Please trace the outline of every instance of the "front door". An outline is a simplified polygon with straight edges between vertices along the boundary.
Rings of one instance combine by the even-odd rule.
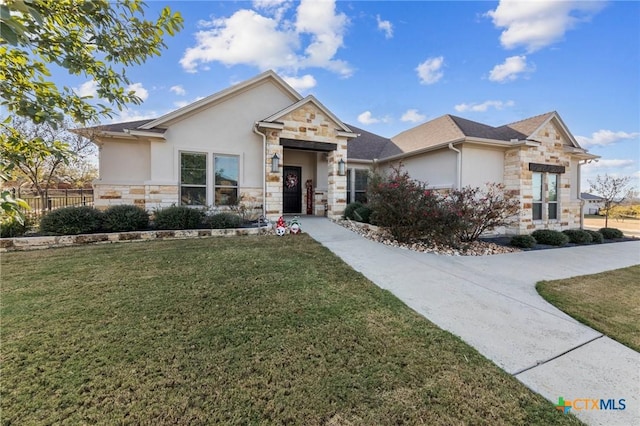
[[[283,183],[283,213],[288,214],[301,213],[302,198],[301,175],[301,167],[284,166],[283,171],[284,182]]]

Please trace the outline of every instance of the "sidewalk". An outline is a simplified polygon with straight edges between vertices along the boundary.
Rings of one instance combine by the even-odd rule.
[[[454,257],[415,252],[372,242],[326,219],[307,217],[302,219],[302,229],[380,287],[389,290],[413,309],[434,323],[458,336],[530,388],[556,404],[561,395],[565,400],[582,399],[626,399],[625,411],[597,410],[571,411],[588,424],[617,425],[640,424],[640,354],[577,322],[542,299],[535,290],[535,282],[546,279],[557,279],[589,274],[640,264],[640,241],[478,257]]]

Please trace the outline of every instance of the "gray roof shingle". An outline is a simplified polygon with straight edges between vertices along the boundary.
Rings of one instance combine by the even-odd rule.
[[[402,153],[401,149],[397,146],[389,139],[372,133],[356,127],[350,124],[346,124],[353,132],[358,134],[359,136],[351,140],[347,144],[348,158],[365,160],[382,159],[394,155]]]

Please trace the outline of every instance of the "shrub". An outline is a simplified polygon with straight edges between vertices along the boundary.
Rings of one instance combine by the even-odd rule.
[[[451,231],[457,233],[457,239],[463,242],[469,242],[477,240],[483,232],[488,231],[500,226],[510,225],[513,221],[520,208],[520,201],[513,193],[505,191],[505,185],[496,183],[487,183],[485,189],[468,187],[451,191],[447,197],[449,208],[460,220],[458,228]]]
[[[438,241],[448,238],[452,233],[446,230],[455,228],[457,218],[451,215],[441,204],[438,194],[427,189],[426,184],[412,179],[400,166],[392,169],[390,175],[386,176],[374,173],[369,182],[368,204],[372,210],[371,221],[379,226],[386,227],[394,238],[402,243],[418,239],[427,238]]]
[[[602,228],[598,231],[603,235],[603,238],[608,239],[612,239],[623,238],[623,232],[616,228]]]
[[[511,238],[510,243],[511,246],[522,248],[530,248],[534,247],[537,242],[533,236],[529,235],[516,235]]]
[[[204,221],[207,226],[213,229],[222,229],[239,228],[242,223],[242,219],[237,215],[233,213],[225,212],[221,212],[223,213],[218,213],[211,216],[207,216]]]
[[[166,230],[195,229],[199,228],[203,226],[204,213],[202,210],[185,206],[174,206],[162,209],[156,211],[154,217],[154,224],[157,229]]]
[[[353,212],[353,215],[354,219],[360,222],[366,223],[370,223],[370,218],[372,213],[372,209],[367,206],[363,206],[358,208]]]
[[[532,235],[540,245],[541,244],[556,246],[561,246],[566,245],[569,241],[569,237],[563,233],[558,231],[552,230],[537,230],[532,233]]]
[[[349,203],[346,207],[344,211],[343,218],[346,219],[355,220],[354,213],[359,208],[363,207],[362,203],[356,201],[356,202]]]
[[[33,224],[33,220],[31,216],[25,215],[23,222],[22,224],[14,217],[0,224],[0,238],[8,238],[19,237],[23,235],[30,229]]]
[[[583,230],[579,229],[573,229],[571,230],[564,230],[563,233],[569,237],[569,242],[576,244],[590,244],[593,240],[592,236],[587,232]]]
[[[591,230],[585,230],[592,238],[592,242],[596,244],[600,244],[603,243],[604,238],[602,234],[600,232]]]
[[[102,221],[102,213],[94,208],[85,206],[78,207],[67,207],[51,211],[42,217],[40,224],[40,230],[43,234],[62,235],[72,235],[97,232],[101,229]]]
[[[143,230],[147,229],[149,226],[149,215],[143,208],[132,205],[116,205],[108,208],[103,212],[103,229],[110,232],[121,232]]]

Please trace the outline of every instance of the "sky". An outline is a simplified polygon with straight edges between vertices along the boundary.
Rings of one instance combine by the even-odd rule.
[[[147,1],[149,19],[166,6],[182,14],[186,27],[176,36],[165,39],[168,47],[159,58],[149,59],[144,65],[127,69],[132,87],[145,103],[123,112],[112,121],[124,121],[157,117],[272,68],[304,96],[311,93],[344,122],[387,137],[447,113],[490,125],[497,126],[555,110],[584,149],[602,158],[583,167],[582,190],[588,190],[588,180],[599,174],[633,177],[637,188],[640,181],[640,1],[400,1],[264,0],[258,1]],[[63,81],[85,95],[96,93],[91,81]]]

